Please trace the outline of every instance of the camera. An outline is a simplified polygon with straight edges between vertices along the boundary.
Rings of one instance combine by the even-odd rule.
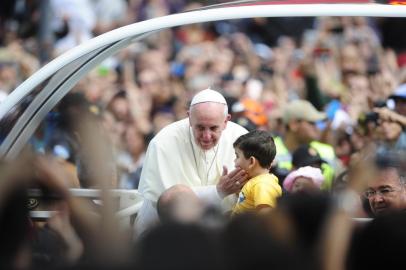
[[[378,124],[379,116],[379,114],[375,112],[367,112],[369,113],[362,114],[358,119],[358,123],[361,127],[365,127],[370,123]]]
[[[362,115],[358,118],[358,122],[360,130],[363,134],[363,135],[367,135],[370,134],[372,126],[376,126],[380,123],[378,121],[379,119],[379,114],[375,112],[369,112]]]
[[[365,114],[365,123],[372,122],[377,123],[379,119],[379,114],[376,112],[369,112]]]

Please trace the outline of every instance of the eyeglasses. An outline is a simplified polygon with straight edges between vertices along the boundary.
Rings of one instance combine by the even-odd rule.
[[[399,189],[387,188],[381,188],[383,189],[375,190],[368,190],[364,192],[364,196],[369,199],[379,194],[380,196],[385,197],[390,197],[394,192],[399,191]]]

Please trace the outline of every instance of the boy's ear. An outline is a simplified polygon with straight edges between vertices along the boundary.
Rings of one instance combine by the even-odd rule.
[[[252,156],[249,158],[249,168],[251,168],[255,166],[257,162],[256,158]]]

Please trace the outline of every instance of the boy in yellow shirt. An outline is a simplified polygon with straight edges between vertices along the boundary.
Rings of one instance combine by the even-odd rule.
[[[243,187],[241,191],[237,202],[232,211],[232,215],[239,214],[246,211],[260,210],[266,208],[275,208],[277,199],[283,193],[277,177],[269,172],[270,166],[276,155],[276,149],[274,140],[268,131],[255,130],[239,137],[233,144],[236,156],[235,162],[235,166],[241,168],[247,172],[249,180]]]

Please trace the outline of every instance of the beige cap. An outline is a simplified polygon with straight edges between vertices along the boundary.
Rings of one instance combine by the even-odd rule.
[[[223,95],[216,91],[209,88],[204,90],[203,90],[196,94],[193,98],[191,102],[190,106],[192,106],[199,103],[210,102],[220,103],[223,104],[227,105],[227,103]]]
[[[317,110],[316,109],[309,101],[305,100],[296,100],[289,102],[284,109],[283,118],[284,123],[288,123],[292,120],[302,120],[312,122],[314,122],[326,119],[326,114]]]

